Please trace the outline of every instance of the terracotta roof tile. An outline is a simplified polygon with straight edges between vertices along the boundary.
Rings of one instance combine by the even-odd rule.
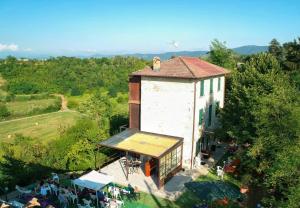
[[[132,75],[147,76],[163,77],[186,78],[202,78],[215,76],[222,75],[229,73],[229,71],[223,68],[213,64],[207,62],[195,57],[175,57],[177,58],[170,59],[166,61],[161,62],[161,66],[159,71],[153,71],[151,67],[148,66],[141,70],[132,73]]]

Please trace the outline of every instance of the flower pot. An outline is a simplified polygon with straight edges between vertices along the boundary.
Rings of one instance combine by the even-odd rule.
[[[249,192],[249,187],[247,186],[242,186],[240,189],[240,193],[245,194],[248,192]]]

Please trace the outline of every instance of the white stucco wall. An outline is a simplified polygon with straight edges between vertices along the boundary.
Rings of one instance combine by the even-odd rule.
[[[184,137],[183,159],[186,164],[189,164],[191,156],[192,148],[193,117],[194,95],[194,81],[187,79],[155,78],[157,77],[142,77],[141,82],[141,131],[143,131],[180,137]],[[215,113],[215,102],[220,101],[220,107],[223,107],[224,93],[224,75],[221,79],[221,87],[220,91],[217,90],[218,86],[218,77],[213,78],[213,93],[210,95],[210,79],[206,79],[204,82],[204,96],[200,96],[200,80],[196,82],[196,96],[194,144],[194,155],[196,150],[196,143],[199,137],[200,139],[199,128],[199,109],[204,108],[205,122],[208,120],[208,107],[211,103],[213,105],[212,112],[212,128],[214,127],[215,119],[214,117]]]
[[[184,138],[184,143],[183,158],[190,158],[191,154],[191,145],[193,119],[194,85],[192,81],[187,79],[177,79],[142,77],[141,84],[141,130],[144,131],[168,135],[182,137]]]

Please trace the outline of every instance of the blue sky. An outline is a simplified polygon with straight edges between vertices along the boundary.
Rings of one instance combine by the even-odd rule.
[[[109,0],[30,0],[0,0],[0,52],[5,50],[64,53],[71,52],[104,53],[162,52],[167,51],[208,49],[210,41],[215,38],[227,42],[228,47],[234,47],[251,44],[260,45],[267,45],[274,36],[281,42],[288,41],[300,36],[300,0],[255,0],[249,1],[239,0],[215,0],[175,1]],[[169,43],[175,40],[178,44],[177,48]]]

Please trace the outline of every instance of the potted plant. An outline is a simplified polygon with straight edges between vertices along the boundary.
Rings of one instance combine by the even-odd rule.
[[[240,192],[243,194],[245,194],[249,192],[249,186],[251,183],[251,176],[250,174],[246,174],[244,175],[243,175],[241,180],[242,184],[240,188]]]

